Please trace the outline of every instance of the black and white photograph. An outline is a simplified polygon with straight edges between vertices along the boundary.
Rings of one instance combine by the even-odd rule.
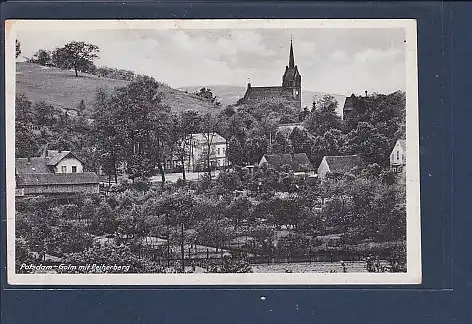
[[[99,20],[93,21],[7,20],[6,37],[6,112],[7,248],[8,278],[9,284],[126,285],[365,284],[421,284],[421,250],[416,21],[412,20]]]

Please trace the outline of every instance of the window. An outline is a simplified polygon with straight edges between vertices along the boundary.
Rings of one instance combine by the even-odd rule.
[[[72,166],[72,173],[77,173],[77,166]]]
[[[399,151],[396,151],[396,158],[398,162],[399,159]]]
[[[223,155],[225,155],[225,148],[223,148],[222,151]]]
[[[67,166],[62,166],[61,169],[61,173],[66,173],[67,171]]]
[[[220,155],[220,148],[217,148],[217,154]]]

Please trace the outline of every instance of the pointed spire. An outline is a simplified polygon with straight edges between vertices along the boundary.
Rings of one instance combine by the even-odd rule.
[[[291,36],[290,52],[289,63],[289,67],[292,68],[295,66],[294,63],[293,44],[292,46],[292,38]]]

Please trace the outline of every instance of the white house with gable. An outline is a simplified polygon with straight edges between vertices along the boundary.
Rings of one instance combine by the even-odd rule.
[[[404,165],[405,167],[406,163],[406,141],[403,139],[398,139],[390,155],[390,165],[392,169],[398,172],[402,171]]]
[[[202,171],[208,167],[208,156],[209,154],[210,169],[221,169],[227,166],[228,162],[226,154],[227,146],[227,142],[225,138],[215,132],[209,133],[198,133],[190,135],[186,146],[187,148],[187,156],[185,166],[188,171]]]

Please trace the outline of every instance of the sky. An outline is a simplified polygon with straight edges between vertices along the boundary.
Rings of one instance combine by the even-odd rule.
[[[97,45],[100,49],[99,58],[94,62],[98,66],[105,66],[132,70],[137,73],[149,75],[176,88],[187,86],[232,85],[245,87],[249,81],[254,86],[280,85],[285,68],[288,63],[290,39],[293,40],[295,62],[302,77],[302,90],[348,95],[367,92],[389,93],[399,90],[405,91],[406,84],[405,61],[405,31],[401,28],[344,29],[312,28],[308,29],[217,29],[197,30],[193,29],[145,30],[119,29],[120,30],[68,31],[51,30],[45,31],[18,31],[17,38],[21,44],[22,56],[29,57],[39,49],[52,50],[70,41],[83,41]]]

